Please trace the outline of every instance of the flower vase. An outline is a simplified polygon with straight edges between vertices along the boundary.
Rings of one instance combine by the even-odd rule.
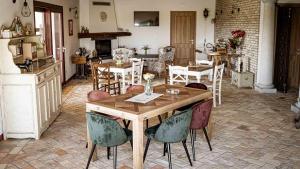
[[[150,78],[148,81],[147,79],[147,82],[145,86],[145,94],[149,96],[150,95],[153,93],[153,89]]]

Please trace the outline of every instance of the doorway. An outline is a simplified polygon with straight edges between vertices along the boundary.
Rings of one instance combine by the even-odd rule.
[[[300,82],[300,22],[300,7],[278,6],[277,11],[277,25],[276,46],[275,61],[274,84],[278,91],[286,92],[290,89],[298,89]]]
[[[61,62],[61,83],[64,84],[65,82],[65,59],[64,52],[65,54],[64,42],[64,38],[63,15],[63,8],[64,7],[55,5],[37,1],[34,1],[34,11],[35,29],[36,35],[41,35],[42,38],[46,48],[45,52],[47,56],[53,56],[54,59]]]
[[[171,11],[171,46],[175,47],[175,51],[174,63],[177,65],[188,65],[190,61],[194,62],[195,60],[195,51],[196,45],[195,47],[196,37],[196,11]]]

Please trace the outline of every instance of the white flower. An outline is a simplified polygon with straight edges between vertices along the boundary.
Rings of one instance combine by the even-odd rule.
[[[147,73],[143,75],[143,78],[146,80],[150,80],[154,79],[155,75],[150,73]]]

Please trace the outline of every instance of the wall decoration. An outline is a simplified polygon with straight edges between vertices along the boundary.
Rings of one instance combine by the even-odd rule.
[[[206,19],[209,15],[209,12],[207,8],[205,8],[203,12],[204,19],[205,17]]]
[[[23,17],[29,17],[31,15],[31,11],[27,1],[25,0],[22,8],[21,13]]]
[[[107,21],[107,17],[108,17],[106,12],[102,11],[101,13],[100,11],[100,18],[101,22],[106,22]]]
[[[73,21],[71,18],[68,22],[69,32],[69,36],[73,36]]]

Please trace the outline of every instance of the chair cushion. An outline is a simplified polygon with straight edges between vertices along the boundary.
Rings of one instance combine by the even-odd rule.
[[[146,129],[145,131],[145,135],[149,138],[154,139],[156,132],[160,125],[159,123],[158,125],[156,125]]]

